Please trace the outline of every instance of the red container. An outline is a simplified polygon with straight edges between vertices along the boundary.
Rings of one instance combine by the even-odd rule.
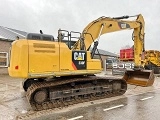
[[[130,60],[134,59],[134,52],[133,48],[128,48],[130,49],[121,49],[120,52],[120,60]]]
[[[125,57],[125,49],[121,49],[123,50],[120,50],[120,59],[124,59]]]

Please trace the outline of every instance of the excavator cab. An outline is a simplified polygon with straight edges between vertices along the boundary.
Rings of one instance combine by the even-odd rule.
[[[123,78],[124,79],[126,80],[127,84],[131,84],[145,87],[150,86],[152,86],[154,82],[154,77],[155,79],[153,70],[137,70],[129,69],[125,71]]]

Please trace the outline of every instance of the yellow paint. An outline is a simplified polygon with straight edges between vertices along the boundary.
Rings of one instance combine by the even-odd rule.
[[[100,73],[101,71],[101,64],[100,60],[90,58],[90,53],[88,50],[87,55],[87,69],[85,70],[74,70],[74,69],[72,65],[72,52],[65,43],[49,41],[29,40],[24,40],[18,40],[12,43],[11,53],[11,57],[9,71],[10,76],[14,77],[27,78],[33,78],[51,76],[59,76],[78,75],[83,75]],[[16,70],[14,67],[18,65],[20,69]],[[55,51],[53,52],[48,52],[50,51]]]
[[[134,38],[134,58],[135,66],[143,66],[141,58],[142,53],[144,49],[144,32],[145,24],[143,16],[141,14],[137,15],[137,20],[131,20],[115,19],[108,17],[101,17],[91,22],[84,28],[83,33],[89,33],[90,35],[86,34],[82,34],[84,37],[83,36],[85,47],[87,50],[93,42],[94,41],[99,37],[99,35],[107,34],[108,33],[120,31],[124,30],[128,30],[133,29],[133,36],[131,36],[131,39]],[[79,50],[80,48],[80,40],[78,40],[72,49],[73,50]],[[101,33],[100,31],[103,25],[103,28]],[[120,27],[119,23],[122,23]],[[93,36],[91,38],[91,35]],[[113,45],[114,47],[114,44]]]
[[[28,76],[28,44],[27,40],[16,40],[18,41],[14,41],[12,44],[12,47],[10,51],[10,64],[8,68],[9,74],[10,76],[17,77],[27,78]],[[18,69],[15,69],[16,66],[18,66]]]

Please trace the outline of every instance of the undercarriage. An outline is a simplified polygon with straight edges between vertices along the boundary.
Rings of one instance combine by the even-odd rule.
[[[71,76],[73,77],[64,77],[56,79],[54,79],[50,81],[42,80],[42,78],[39,82],[39,80],[32,82],[31,83],[31,79],[29,79],[30,81],[26,89],[26,86],[22,86],[27,90],[26,96],[33,110],[42,110],[47,109],[60,108],[75,104],[101,99],[116,96],[122,95],[126,92],[127,88],[127,85],[125,80],[117,78],[111,78],[92,76],[80,76],[75,77]]]

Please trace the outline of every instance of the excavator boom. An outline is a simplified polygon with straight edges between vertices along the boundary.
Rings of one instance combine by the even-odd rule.
[[[104,34],[107,33],[119,31],[129,29],[133,29],[133,34],[132,38],[134,41],[134,58],[135,68],[139,71],[134,70],[128,71],[127,70],[124,76],[128,84],[133,84],[143,86],[149,86],[153,84],[154,80],[153,70],[148,71],[147,69],[147,71],[143,69],[145,64],[142,58],[143,52],[145,51],[144,44],[144,37],[145,33],[144,32],[144,28],[145,24],[143,16],[140,13],[139,15],[133,16],[126,16],[110,18],[108,17],[101,17],[88,24],[85,28],[82,33],[83,36],[82,37],[83,39],[78,40],[74,45],[72,49],[75,50],[84,49],[88,50],[93,42],[94,42],[97,44],[96,40],[99,40],[99,37]],[[131,17],[136,17],[136,20],[124,20],[122,19],[127,19]],[[146,78],[144,79],[142,81],[142,78]],[[152,84],[148,84],[148,82],[150,83],[152,83]],[[148,81],[152,81],[153,82],[150,82]]]

